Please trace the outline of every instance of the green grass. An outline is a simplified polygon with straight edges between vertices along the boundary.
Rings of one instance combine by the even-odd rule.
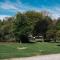
[[[41,43],[43,42],[39,43],[40,42],[36,43],[25,44],[11,43],[0,43],[0,59],[11,58],[22,57],[26,57],[31,56],[40,55],[51,54],[60,53],[60,46],[56,46],[60,44],[60,43],[43,43],[45,42]],[[28,47],[25,49],[17,49],[17,47],[21,48],[22,47]]]

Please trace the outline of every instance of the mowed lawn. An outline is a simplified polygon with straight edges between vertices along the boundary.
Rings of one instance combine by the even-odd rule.
[[[51,54],[60,53],[60,43],[50,43],[42,42],[38,42],[36,43],[31,43],[27,44],[29,43],[25,44],[13,43],[0,43],[0,59],[12,58],[23,57],[33,56],[40,55]]]

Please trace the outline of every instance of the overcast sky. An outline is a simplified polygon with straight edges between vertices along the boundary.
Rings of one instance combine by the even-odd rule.
[[[60,17],[60,0],[0,0],[0,19],[2,19],[7,16],[9,17],[10,16],[14,16],[16,13],[17,12],[19,11],[22,12],[30,10],[42,11],[46,11],[50,13],[53,18],[57,18]]]

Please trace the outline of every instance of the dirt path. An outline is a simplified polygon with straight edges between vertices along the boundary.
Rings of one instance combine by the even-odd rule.
[[[60,54],[54,54],[50,55],[44,55],[40,56],[28,57],[22,58],[18,58],[6,59],[4,60],[60,60]]]

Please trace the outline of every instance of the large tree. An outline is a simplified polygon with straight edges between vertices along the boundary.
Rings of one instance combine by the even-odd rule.
[[[13,41],[14,35],[13,30],[15,29],[13,28],[14,24],[13,22],[14,18],[12,17],[11,17],[4,19],[2,22],[2,26],[0,28],[0,32],[1,30],[0,34],[2,35],[2,40],[5,41]]]
[[[40,12],[32,11],[28,11],[23,14],[27,17],[27,23],[28,23],[31,30],[30,29],[32,35],[34,28],[34,27],[36,23],[37,22],[42,20],[43,14]]]
[[[27,22],[27,17],[24,15],[20,13],[18,13],[16,14],[15,23],[15,33],[14,31],[17,41],[19,42],[26,43],[24,42],[29,42],[28,35],[29,31],[30,33],[30,28],[28,23]]]
[[[33,34],[37,36],[43,35],[41,36],[45,37],[43,38],[46,39],[46,33],[48,29],[48,27],[50,24],[52,20],[49,16],[45,16],[41,18],[42,19],[37,22],[36,23],[34,27]]]

